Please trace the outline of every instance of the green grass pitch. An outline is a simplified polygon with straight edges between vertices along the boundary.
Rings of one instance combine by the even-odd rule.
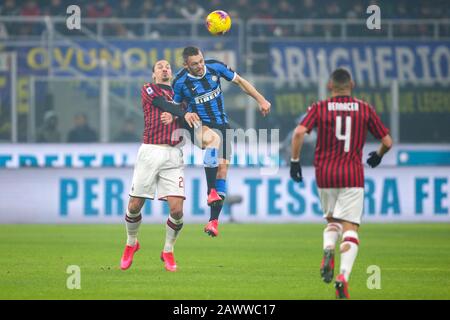
[[[125,239],[125,229],[123,225],[0,225],[0,299],[7,299],[255,299],[334,299],[334,290],[332,284],[324,284],[319,277],[319,269],[322,253],[322,224],[221,224],[219,238],[211,238],[202,232],[203,225],[186,224],[176,244],[175,251],[179,271],[175,274],[164,271],[159,255],[163,245],[165,230],[164,225],[150,225],[142,224],[139,237],[142,249],[136,254],[132,267],[126,271],[119,270],[119,262]],[[361,226],[360,235],[360,250],[350,280],[350,294],[352,299],[450,299],[450,224],[369,224]],[[66,272],[68,265],[78,265],[81,270],[81,290],[68,290],[65,284],[69,276]],[[367,289],[368,274],[367,269],[372,264],[381,268],[381,289]]]

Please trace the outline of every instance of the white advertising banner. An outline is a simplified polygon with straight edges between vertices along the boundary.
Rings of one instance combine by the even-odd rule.
[[[132,176],[132,168],[111,168],[55,169],[22,168],[20,169],[0,170],[0,223],[122,223],[128,200],[128,193]],[[221,217],[222,221],[278,223],[295,222],[322,222],[322,215],[314,175],[314,168],[303,168],[304,183],[298,184],[290,180],[288,168],[281,168],[276,172],[264,172],[257,168],[231,168],[228,177],[228,197],[238,203],[226,207]],[[411,167],[370,169],[366,167],[364,222],[450,222],[449,197],[450,167]],[[206,184],[203,167],[187,167],[185,173],[186,202],[184,206],[185,222],[206,222],[209,217],[209,209],[206,204]],[[147,201],[142,213],[145,222],[160,223],[167,217],[168,209],[164,201]]]
[[[73,144],[33,144],[0,144],[0,169],[29,168],[113,168],[132,167],[135,163],[137,153],[140,143],[85,144],[81,143]],[[397,144],[383,159],[381,167],[392,166],[450,165],[450,145],[428,144],[424,145],[404,144]],[[262,166],[277,166],[284,161],[280,147],[275,138],[267,139],[273,143],[261,142],[263,135],[259,134],[253,143],[233,143],[234,146],[230,163],[233,167]],[[189,143],[182,147],[185,165],[203,165],[203,151]],[[378,149],[379,143],[367,143],[363,151],[363,162],[367,159],[369,153]]]

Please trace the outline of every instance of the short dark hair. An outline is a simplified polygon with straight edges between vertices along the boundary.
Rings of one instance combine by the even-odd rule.
[[[188,58],[188,57],[198,55],[200,54],[200,49],[198,47],[188,46],[190,47],[185,47],[182,53],[183,60],[186,62]]]
[[[343,68],[338,68],[332,72],[330,79],[335,85],[340,86],[345,86],[349,84],[350,84],[351,80],[352,80],[351,75],[349,71]]]

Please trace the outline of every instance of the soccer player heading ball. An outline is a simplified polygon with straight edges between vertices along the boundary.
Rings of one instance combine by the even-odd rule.
[[[331,91],[331,98],[313,103],[308,109],[307,113],[295,130],[292,141],[292,154],[290,174],[293,180],[301,182],[303,178],[300,162],[300,156],[304,135],[315,127],[317,131],[317,141],[314,164],[317,183],[322,209],[325,217],[328,222],[323,234],[323,242],[324,254],[320,269],[322,280],[329,284],[333,279],[335,247],[337,241],[342,235],[342,241],[340,247],[341,259],[340,274],[335,278],[336,298],[349,298],[348,287],[349,278],[358,250],[359,241],[357,232],[360,224],[364,200],[364,177],[362,161],[362,152],[368,132],[381,141],[380,150],[371,152],[367,161],[368,165],[373,168],[379,165],[383,156],[392,146],[392,140],[387,129],[383,124],[373,108],[367,102],[354,98],[351,94],[354,84],[348,71],[344,69],[337,69],[331,75],[328,87]]]
[[[271,104],[256,90],[254,86],[223,63],[216,60],[205,60],[200,49],[195,47],[186,47],[183,51],[184,68],[178,72],[172,84],[174,91],[173,101],[178,104],[186,102],[188,111],[196,114],[200,117],[201,121],[197,128],[188,126],[191,138],[195,144],[205,150],[204,165],[207,182],[207,204],[211,207],[210,222],[204,227],[205,232],[214,237],[218,235],[218,219],[227,193],[226,179],[229,161],[231,154],[231,142],[227,140],[226,131],[230,129],[227,115],[225,111],[225,104],[220,82],[221,78],[236,84],[247,94],[253,98],[258,104],[263,117],[269,113]],[[166,123],[171,123],[170,115]]]

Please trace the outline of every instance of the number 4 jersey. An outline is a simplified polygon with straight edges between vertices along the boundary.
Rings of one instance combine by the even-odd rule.
[[[307,113],[300,124],[307,128],[309,133],[313,128],[317,128],[317,139],[314,163],[318,188],[339,188],[364,187],[364,177],[362,161],[362,153],[368,130],[376,139],[382,139],[390,132],[383,124],[372,106],[361,100],[348,96],[338,96],[322,101],[316,102],[309,107]]]

